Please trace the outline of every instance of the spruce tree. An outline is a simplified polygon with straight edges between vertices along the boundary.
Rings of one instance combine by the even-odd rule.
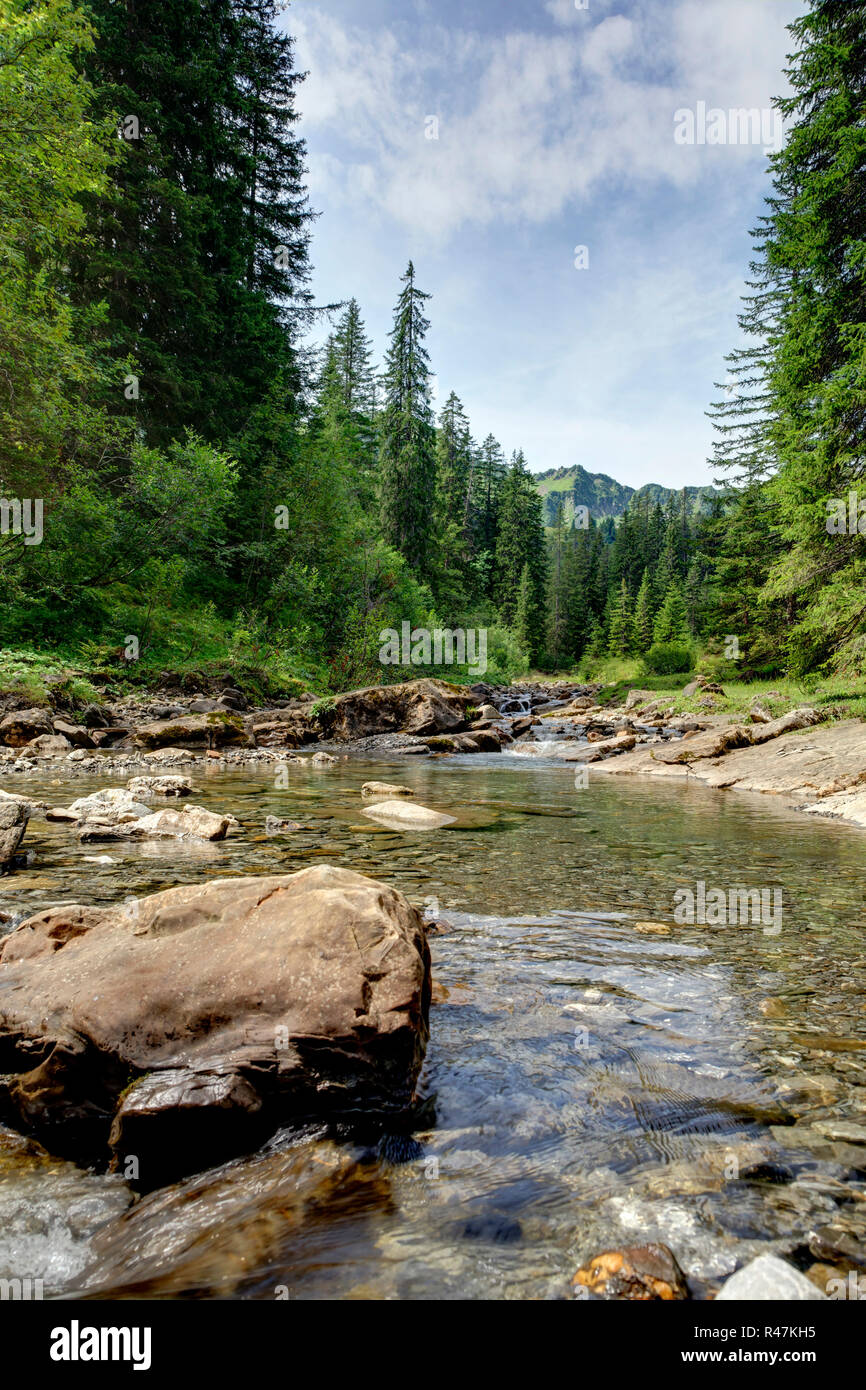
[[[385,539],[406,558],[419,577],[426,578],[431,571],[435,519],[434,514],[436,482],[435,429],[430,399],[429,358],[423,343],[430,323],[423,314],[423,304],[431,296],[417,289],[412,261],[402,279],[403,287],[396,306],[390,346],[386,358],[384,381],[385,402],[381,420],[381,462],[380,466],[382,523]]]
[[[687,643],[690,638],[686,604],[682,588],[678,582],[673,582],[669,586],[654,623],[653,637],[655,642],[664,643]]]
[[[83,63],[94,90],[96,115],[116,114],[120,123],[111,187],[86,197],[88,251],[72,260],[73,296],[82,307],[100,299],[106,306],[103,349],[107,363],[133,358],[139,381],[135,416],[149,440],[164,441],[191,426],[204,437],[226,441],[240,434],[278,379],[289,402],[302,386],[294,341],[309,312],[308,274],[309,211],[304,186],[304,145],[295,132],[297,75],[291,38],[277,30],[278,0],[169,0],[159,5],[137,5],[131,0],[89,0],[98,42]],[[120,413],[132,413],[120,373],[105,398]]]
[[[634,618],[632,597],[625,579],[623,577],[611,609],[608,637],[608,651],[610,655],[622,657],[628,656],[634,648]]]
[[[649,577],[649,569],[644,569],[642,578],[635,605],[634,620],[634,648],[637,654],[644,654],[653,643],[653,626],[654,616],[652,590]]]
[[[527,621],[530,634],[530,656],[536,663],[543,652],[545,635],[545,608],[547,561],[541,497],[527,469],[522,451],[516,451],[502,487],[498,523],[498,534],[496,558],[497,578],[497,599],[502,619],[507,626],[513,625],[519,589],[523,576],[524,567],[528,567],[531,590]]]

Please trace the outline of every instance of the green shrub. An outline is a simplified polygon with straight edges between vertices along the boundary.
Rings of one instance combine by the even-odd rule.
[[[688,645],[671,642],[654,643],[643,657],[643,669],[646,674],[663,675],[686,673],[691,672],[693,661],[693,651]]]

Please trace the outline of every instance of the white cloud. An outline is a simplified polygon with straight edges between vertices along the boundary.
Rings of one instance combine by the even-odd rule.
[[[633,18],[618,14],[596,21],[592,12],[574,11],[585,27],[556,34],[514,33],[481,36],[439,27],[425,30],[423,43],[407,51],[388,28],[346,29],[334,17],[314,12],[293,19],[302,64],[311,72],[299,99],[305,131],[329,136],[329,190],[345,199],[369,198],[381,215],[434,242],[443,242],[465,225],[546,220],[614,178],[679,186],[697,182],[719,150],[696,152],[673,142],[673,112],[687,100],[701,98],[724,105],[767,105],[779,83],[784,51],[779,16],[751,0],[676,0],[663,16],[655,5],[635,9]],[[667,71],[663,81],[642,60],[649,51],[665,53]],[[752,146],[721,151],[730,160],[761,157]],[[438,139],[425,139],[425,117],[439,116]]]

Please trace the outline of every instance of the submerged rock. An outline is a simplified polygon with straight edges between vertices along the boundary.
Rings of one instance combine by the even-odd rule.
[[[601,1298],[637,1301],[672,1301],[688,1299],[689,1295],[684,1275],[670,1249],[661,1243],[603,1252],[595,1256],[577,1271],[572,1282],[577,1297],[586,1296],[582,1290]]]
[[[294,832],[304,828],[301,823],[289,819],[268,815],[265,822],[265,830],[267,835],[271,836]]]
[[[373,781],[362,784],[361,793],[364,798],[375,797],[381,797],[387,799],[394,797],[414,797],[414,791],[410,788],[403,785]]]
[[[435,829],[453,823],[456,818],[417,804],[408,804],[402,800],[387,800],[362,809],[362,814],[381,823],[400,829]]]
[[[378,881],[324,864],[285,876],[235,878],[171,889],[122,908],[73,907],[48,909],[24,922],[2,941],[0,967],[0,1118],[43,1139],[55,1152],[97,1160],[111,1148],[120,1168],[129,1154],[137,1158],[136,1182],[149,1187],[254,1148],[281,1123],[327,1117],[348,1120],[402,1110],[409,1104],[426,1047],[430,993],[429,951],[422,919],[401,894]]]
[[[317,1242],[302,1255],[299,1244],[321,1221],[321,1211],[333,1208],[345,1190],[348,1203],[359,1194],[387,1201],[387,1188],[371,1165],[359,1166],[352,1152],[329,1140],[315,1139],[221,1166],[195,1178],[144,1196],[133,1207],[106,1220],[91,1243],[91,1262],[75,1281],[75,1293],[100,1296],[176,1297],[208,1290],[211,1297],[231,1297],[246,1281],[261,1282],[263,1270],[272,1269],[271,1300],[286,1283],[302,1282],[321,1257]]]

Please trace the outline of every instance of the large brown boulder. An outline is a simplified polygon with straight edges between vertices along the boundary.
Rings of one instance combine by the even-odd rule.
[[[43,1139],[55,1152],[97,1160],[109,1145],[124,1172],[128,1156],[136,1158],[133,1176],[146,1188],[253,1148],[281,1123],[329,1118],[352,1122],[406,1109],[411,1099],[427,1042],[430,989],[429,953],[422,918],[397,891],[349,870],[322,865],[284,876],[235,878],[177,888],[111,909],[76,906],[49,909],[25,921],[3,941],[0,961],[0,1119]]]
[[[317,740],[319,736],[319,730],[302,714],[290,711],[276,710],[278,711],[257,711],[254,715],[247,718],[245,726],[252,735],[256,745],[260,747],[280,747],[297,748]]]
[[[168,746],[180,748],[217,748],[230,745],[251,745],[252,737],[245,729],[242,715],[224,712],[192,715],[176,719],[159,720],[139,725],[135,732],[135,742],[137,746],[152,750]]]
[[[326,736],[343,741],[389,732],[402,732],[421,735],[455,732],[466,728],[466,711],[475,701],[469,690],[435,679],[420,679],[395,685],[371,687],[342,694],[319,711],[319,723]]]
[[[41,735],[51,735],[53,731],[51,711],[35,708],[34,709],[20,710],[7,714],[0,722],[0,743],[12,747],[22,747]]]

